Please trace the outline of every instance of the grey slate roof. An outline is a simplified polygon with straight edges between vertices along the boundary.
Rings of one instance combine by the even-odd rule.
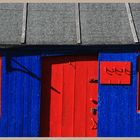
[[[92,44],[96,43],[97,44],[119,43],[129,43],[133,42],[133,39],[129,23],[126,11],[125,6],[124,4],[81,4],[81,8],[80,6],[81,12],[81,20],[82,38],[82,42],[88,44],[88,43]]]
[[[0,44],[4,44],[5,43],[10,44],[10,43],[14,44],[16,43],[20,43],[21,34],[22,22],[22,17],[23,5],[21,4],[0,4]]]
[[[127,14],[125,4],[121,3],[112,3],[105,4],[101,3],[95,4],[97,3],[81,3],[79,8],[80,12],[80,18],[81,40],[82,44],[134,44],[134,42]],[[27,27],[26,38],[26,44],[77,44],[76,31],[76,23],[75,4],[70,3],[60,4],[40,3],[36,4],[30,3],[28,5]],[[21,44],[22,24],[23,8],[23,4],[8,4],[0,4],[0,44]],[[130,4],[135,25],[137,34],[140,40],[140,4]]]
[[[75,12],[75,5],[73,4],[33,4],[29,4],[28,9],[29,7],[28,14],[27,35],[27,43],[32,44],[36,43],[51,44],[56,44],[60,43],[67,44],[71,44],[76,43],[76,35]]]

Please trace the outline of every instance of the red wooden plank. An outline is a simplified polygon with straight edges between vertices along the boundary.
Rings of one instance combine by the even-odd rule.
[[[76,77],[75,82],[75,98],[74,103],[75,101],[74,118],[74,136],[79,137],[84,137],[85,135],[85,133],[86,129],[85,131],[86,117],[86,84],[87,70],[86,63],[85,61],[81,61],[80,58],[77,57],[75,58],[79,58],[78,59],[76,63],[76,74],[75,79]]]
[[[63,90],[62,92],[63,82],[63,64],[59,63],[60,58],[56,58],[55,61],[55,63],[52,63],[52,68],[51,72],[52,70],[51,79],[51,91],[50,100],[51,98],[50,107],[50,136],[53,137],[61,137],[62,118],[62,98]]]
[[[75,78],[75,62],[72,61],[74,61],[73,57],[69,57],[67,56],[63,59],[65,59],[65,63],[63,64],[64,66],[64,71],[63,88],[63,96],[62,113],[62,136],[67,137],[72,137],[73,135],[73,122],[74,106],[74,88],[75,80],[74,82]]]
[[[97,135],[97,120],[98,114],[96,111],[94,115],[92,111],[91,111],[92,109],[97,108],[98,102],[98,68],[97,70],[98,66],[98,62],[96,57],[89,57],[90,60],[91,58],[91,60],[87,62],[88,71],[87,80],[87,110],[86,127],[86,136],[91,137],[96,137]]]

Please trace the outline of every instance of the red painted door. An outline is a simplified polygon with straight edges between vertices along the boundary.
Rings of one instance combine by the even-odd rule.
[[[97,134],[97,108],[98,100],[97,96],[98,90],[97,85],[98,87],[98,65],[97,56],[63,56],[59,57],[47,57],[43,58],[42,63],[42,85],[41,108],[41,117],[40,130],[41,136],[60,137],[95,137]]]

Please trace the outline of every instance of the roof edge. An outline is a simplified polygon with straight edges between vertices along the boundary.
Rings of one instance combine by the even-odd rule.
[[[38,54],[39,53],[43,53],[47,51],[51,53],[56,53],[58,52],[60,54],[67,52],[71,54],[74,53],[80,54],[81,53],[88,53],[109,52],[140,52],[140,44],[138,43],[134,44],[99,44],[84,44],[86,45],[80,44],[73,44],[69,45],[63,44],[59,45],[45,44],[41,45],[41,44],[7,44],[0,44],[0,50],[1,52],[12,53],[27,52],[27,50],[29,54],[34,53],[33,52]]]

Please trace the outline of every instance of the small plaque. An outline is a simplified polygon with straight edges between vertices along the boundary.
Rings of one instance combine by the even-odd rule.
[[[112,61],[114,62],[110,61],[101,61],[100,64],[100,84],[130,84],[131,82],[131,62],[114,61]]]

